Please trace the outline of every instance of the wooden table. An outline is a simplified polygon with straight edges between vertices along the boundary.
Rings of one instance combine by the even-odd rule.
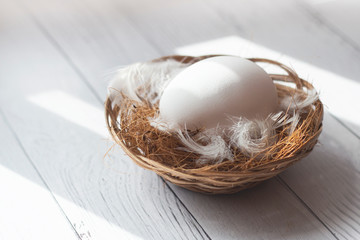
[[[317,1],[203,0],[168,1],[164,0],[143,1],[137,0],[0,0],[0,239],[244,239],[360,239],[360,3],[353,1]],[[103,108],[107,83],[119,66],[175,53],[196,55],[210,53],[223,53],[251,57],[264,57],[271,58],[292,66],[300,75],[316,86],[326,107],[323,132],[320,138],[320,143],[310,155],[277,177],[267,181],[257,187],[233,195],[209,196],[191,192],[165,182],[154,173],[139,168],[116,146],[107,157],[102,158],[112,144],[105,127]]]

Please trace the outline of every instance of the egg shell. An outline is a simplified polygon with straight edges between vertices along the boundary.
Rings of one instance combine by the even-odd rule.
[[[204,127],[209,128],[217,126],[226,126],[231,124],[230,116],[239,117],[243,117],[249,119],[264,119],[271,113],[276,111],[278,104],[278,98],[275,86],[272,80],[266,72],[260,67],[254,63],[244,58],[233,56],[218,56],[205,59],[191,65],[174,77],[164,90],[159,103],[160,117],[166,121],[170,126],[185,127],[189,129],[200,127]]]

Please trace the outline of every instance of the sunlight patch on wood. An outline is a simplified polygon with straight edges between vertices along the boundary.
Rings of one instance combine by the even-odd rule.
[[[346,122],[350,123],[352,127],[356,127],[356,131],[360,133],[360,105],[355,103],[360,103],[360,84],[356,81],[336,74],[328,70],[323,69],[279,52],[278,52],[235,35],[180,47],[175,49],[175,53],[183,55],[189,55],[226,54],[235,55],[248,58],[255,57],[267,58],[278,61],[291,67],[302,77],[313,84],[320,93],[320,97],[328,111]],[[263,65],[265,71],[272,73],[281,73],[280,70],[268,65]]]
[[[108,135],[105,123],[103,110],[88,103],[80,99],[70,95],[61,91],[50,91],[28,97],[29,101],[59,116],[67,120],[87,129],[104,137],[108,137]]]

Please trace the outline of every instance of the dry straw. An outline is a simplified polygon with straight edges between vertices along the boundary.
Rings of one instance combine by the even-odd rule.
[[[316,144],[322,129],[323,109],[322,103],[319,99],[300,114],[300,120],[294,131],[290,135],[288,130],[290,126],[286,125],[277,130],[277,142],[253,157],[246,157],[238,149],[232,148],[234,161],[226,160],[216,164],[197,165],[195,160],[199,158],[198,154],[182,150],[184,147],[181,141],[175,134],[161,131],[151,126],[148,119],[154,116],[158,110],[157,106],[153,106],[145,101],[137,102],[124,96],[120,106],[116,105],[108,98],[105,103],[105,113],[107,126],[112,137],[136,164],[146,169],[152,170],[165,179],[177,185],[194,191],[212,194],[224,194],[233,193],[253,186],[280,173],[293,164],[308,155]],[[278,95],[280,100],[286,97],[292,96],[297,93],[306,98],[308,91],[314,89],[310,83],[298,77],[296,73],[287,66],[272,60],[258,58],[254,58],[250,61],[273,64],[285,70],[286,75],[270,74],[277,87]],[[165,61],[169,59],[191,64],[203,59],[216,55],[211,55],[196,57],[175,55],[164,57],[152,61]],[[283,82],[294,83],[294,88],[288,85]],[[191,136],[198,132],[187,132]]]

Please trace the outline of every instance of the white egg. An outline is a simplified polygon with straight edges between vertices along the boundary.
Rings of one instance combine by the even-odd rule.
[[[249,119],[264,119],[271,113],[276,111],[278,104],[278,98],[275,86],[272,80],[264,70],[253,62],[243,58],[232,56],[219,56],[205,59],[191,65],[177,75],[173,79],[164,90],[159,103],[160,117],[167,122],[169,126],[186,127],[190,129],[198,127],[204,127],[209,128],[219,126],[226,126],[231,124],[230,116],[241,117]]]

